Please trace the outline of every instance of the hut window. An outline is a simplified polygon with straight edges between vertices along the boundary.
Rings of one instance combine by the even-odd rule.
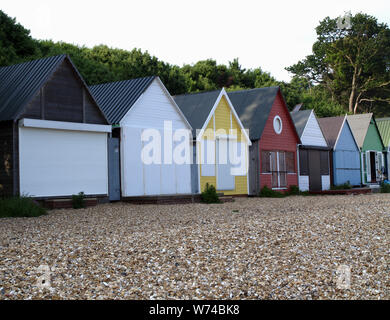
[[[290,173],[295,173],[295,168],[294,153],[292,152],[285,152],[285,157],[287,172]]]
[[[274,131],[278,134],[280,134],[282,131],[282,121],[280,117],[279,116],[275,116],[273,121]]]
[[[261,154],[261,169],[262,173],[269,173],[271,172],[270,163],[270,152],[268,151],[262,151]]]
[[[328,156],[328,152],[326,151],[320,151],[320,167],[321,175],[329,175],[329,171]]]
[[[300,175],[305,176],[309,175],[308,160],[308,151],[303,149],[302,148],[299,152],[299,159]]]

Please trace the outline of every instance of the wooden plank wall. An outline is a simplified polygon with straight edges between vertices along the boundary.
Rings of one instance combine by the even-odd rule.
[[[13,172],[14,168],[13,143],[13,121],[8,121],[6,122],[2,122],[0,126],[0,197],[5,196],[11,196],[14,191],[14,176]]]
[[[26,118],[83,123],[107,124],[106,120],[84,86],[83,82],[79,78],[70,63],[65,59],[64,61],[53,74],[50,78],[28,105],[21,116],[18,118]]]

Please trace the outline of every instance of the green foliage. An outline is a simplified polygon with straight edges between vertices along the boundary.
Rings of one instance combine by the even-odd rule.
[[[271,189],[266,186],[264,186],[261,190],[259,194],[259,197],[277,198],[282,198],[287,196],[287,194],[277,191]]]
[[[304,78],[312,85],[316,84],[331,97],[331,101],[345,107],[345,111],[352,113],[361,112],[376,112],[379,116],[389,112],[390,98],[390,29],[386,24],[378,23],[377,18],[361,13],[351,17],[351,27],[347,29],[338,29],[337,19],[325,18],[316,29],[317,35],[317,40],[314,44],[312,54],[296,64],[286,69],[298,77]]]
[[[0,10],[0,66],[4,66],[18,63],[27,59],[34,59],[36,52],[36,46],[35,42],[30,35],[30,31],[26,29],[21,25],[17,23],[15,19],[13,19]]]
[[[201,194],[201,198],[202,202],[207,203],[220,203],[219,197],[216,191],[216,189],[213,185],[209,185],[207,182],[206,185],[205,189]]]
[[[303,109],[314,109],[319,117],[343,115],[347,112],[350,99],[354,70],[347,57],[352,57],[358,73],[356,84],[356,92],[353,96],[353,103],[362,111],[376,112],[377,116],[390,115],[389,103],[390,99],[390,31],[387,25],[378,23],[375,18],[359,13],[352,18],[352,30],[337,30],[336,19],[325,18],[316,29],[317,39],[313,46],[313,53],[287,69],[294,75],[290,82],[280,82],[259,67],[254,69],[244,69],[236,57],[226,65],[218,63],[212,59],[201,60],[192,65],[187,64],[181,67],[164,62],[144,51],[136,48],[130,51],[99,45],[92,48],[82,47],[68,43],[32,39],[28,30],[0,10],[0,66],[7,65],[60,54],[68,54],[88,85],[104,83],[154,75],[159,76],[164,84],[172,95],[209,90],[214,90],[224,87],[229,91],[275,86],[280,86],[288,107],[291,111],[296,104],[303,103]]]
[[[382,182],[380,186],[380,192],[383,193],[390,193],[390,184],[386,183],[384,183]]]
[[[85,208],[86,204],[85,203],[85,194],[82,192],[81,192],[77,195],[72,195],[72,205],[74,209]]]
[[[352,187],[349,181],[347,182],[346,183],[334,186],[331,186],[331,190],[342,190],[351,189]]]
[[[289,194],[292,195],[299,195],[300,193],[299,187],[295,185],[291,185],[289,189]]]
[[[35,217],[40,216],[46,214],[46,209],[40,206],[39,204],[29,197],[25,196],[20,196],[22,197],[18,197],[6,198],[0,199],[0,217]]]

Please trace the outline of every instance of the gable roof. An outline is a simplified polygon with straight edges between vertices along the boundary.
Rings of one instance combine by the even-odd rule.
[[[118,124],[139,98],[143,94],[157,76],[150,76],[148,77],[139,78],[128,80],[113,82],[90,86],[91,92],[111,124]]]
[[[383,147],[383,142],[374,118],[372,113],[366,113],[368,114],[348,115],[347,118],[354,136],[359,148],[362,148],[364,143],[365,138],[372,118],[372,120],[373,120],[379,136],[379,138]]]
[[[237,113],[224,88],[220,89],[222,90],[180,95],[174,97],[175,101],[184,114],[187,118],[194,130],[201,129],[199,133],[194,132],[194,137],[201,137],[206,126],[209,122],[217,107],[222,98],[225,97],[230,109],[249,145],[251,145],[251,141]]]
[[[202,92],[173,96],[173,98],[191,125],[194,130],[203,128],[204,125],[217,99],[220,94],[221,90],[216,90],[214,91]]]
[[[80,81],[106,121],[107,119],[95,100],[92,95],[87,85],[68,55],[64,54],[45,58],[39,59],[15,65],[8,66],[0,68],[0,121],[13,120],[17,120],[19,115],[21,114],[29,102],[35,97],[42,86],[49,80],[51,76],[64,61],[67,60],[76,74]]]
[[[295,126],[297,132],[300,138],[302,138],[302,135],[312,112],[312,110],[303,110],[299,111],[295,111],[290,113]]]
[[[329,147],[334,148],[336,144],[338,137],[343,126],[343,124],[346,118],[346,116],[341,116],[337,117],[333,117],[319,118],[318,121],[324,136],[329,146]]]
[[[390,144],[390,118],[379,118],[381,119],[376,119],[377,125],[382,138],[383,142],[387,148]]]
[[[228,95],[234,106],[245,128],[249,129],[251,141],[260,139],[277,94],[280,88],[277,86],[272,87],[260,88],[228,92]]]
[[[13,120],[17,120],[17,116],[23,111],[26,106],[34,97],[49,77],[56,69],[59,64],[68,56],[64,55],[60,55],[36,60],[32,61],[0,68],[0,121]]]

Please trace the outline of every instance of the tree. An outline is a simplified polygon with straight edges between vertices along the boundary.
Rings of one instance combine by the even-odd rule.
[[[30,31],[26,29],[21,25],[17,23],[15,19],[13,19],[0,10],[0,66],[4,66],[17,63],[22,62],[29,59],[33,59],[36,52],[36,42],[32,39],[30,35]]]
[[[285,69],[297,76],[306,78],[312,85],[318,84],[328,92],[332,101],[348,106],[348,111],[354,113],[367,110],[373,103],[385,104],[388,108],[390,104],[390,30],[386,24],[378,23],[377,18],[361,13],[351,16],[351,24],[349,28],[339,28],[337,19],[325,18],[316,29],[317,39],[313,46],[313,53],[298,63]]]

